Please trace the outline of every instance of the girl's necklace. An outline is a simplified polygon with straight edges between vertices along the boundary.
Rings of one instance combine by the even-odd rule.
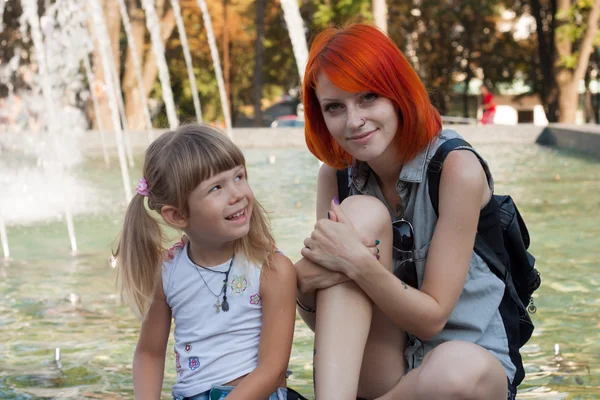
[[[221,309],[225,312],[229,311],[229,304],[227,298],[227,285],[229,274],[231,270],[235,257],[235,253],[233,254],[227,271],[226,272],[214,270],[200,265],[194,262],[189,255],[189,245],[188,247],[188,257],[193,264],[197,267],[196,270],[206,287],[213,296],[216,297],[216,301],[214,305],[217,313],[219,313]],[[220,292],[216,294],[211,290],[206,281],[200,272],[199,268],[209,271],[213,273],[219,273],[225,275],[222,288]],[[223,293],[223,301],[221,302],[218,297]]]

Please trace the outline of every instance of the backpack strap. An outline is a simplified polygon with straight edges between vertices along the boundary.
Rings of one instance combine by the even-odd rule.
[[[498,257],[494,251],[487,243],[479,233],[477,233],[475,238],[474,251],[483,259],[490,269],[492,273],[506,284],[509,278],[508,271],[505,265]]]
[[[472,146],[466,141],[460,138],[453,138],[455,139],[450,139],[443,143],[437,150],[435,154],[429,163],[428,168],[429,194],[432,205],[437,216],[439,216],[438,210],[439,198],[439,186],[443,167],[443,163],[450,152],[460,147],[463,148],[472,149]]]
[[[349,185],[348,172],[348,168],[336,171],[337,182],[338,192],[338,196],[340,203],[349,196],[350,192]]]
[[[440,146],[431,160],[428,166],[428,179],[430,200],[437,216],[439,216],[438,210],[439,202],[439,186],[443,167],[443,163],[450,152],[456,149],[460,149],[473,150],[472,146],[466,141],[460,138],[454,138],[446,141]],[[492,272],[500,279],[505,283],[508,278],[507,268],[498,257],[492,248],[488,245],[483,237],[477,232],[475,240],[474,250],[486,263]]]

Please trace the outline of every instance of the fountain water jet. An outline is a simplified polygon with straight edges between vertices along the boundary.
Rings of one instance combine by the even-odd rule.
[[[24,16],[31,29],[31,36],[34,46],[34,52],[38,65],[43,97],[46,106],[48,123],[47,128],[50,138],[53,142],[55,149],[59,146],[58,140],[55,136],[59,132],[57,120],[57,114],[55,109],[51,83],[46,61],[45,47],[38,14],[38,9],[36,0],[22,0],[22,3]],[[72,215],[68,198],[65,195],[65,215],[71,247],[73,253],[77,252],[77,247]],[[62,187],[68,189],[68,185],[65,181]],[[70,193],[69,189],[64,193]]]
[[[110,167],[110,158],[108,152],[105,135],[105,131],[102,120],[100,116],[100,109],[98,99],[95,91],[93,85],[95,81],[95,76],[91,67],[89,59],[87,55],[83,59],[84,67],[86,75],[87,81],[88,79],[90,89],[89,89],[93,104],[95,117],[98,127],[100,136],[103,155],[106,167]]]
[[[372,8],[374,21],[376,26],[381,30],[386,33],[388,31],[387,27],[388,11],[386,0],[374,0],[372,3]]]
[[[183,20],[179,0],[171,0],[171,4],[173,9],[179,33],[185,60],[193,101],[198,124],[203,122],[196,80],[193,68],[193,64]]]
[[[164,99],[168,119],[171,131],[175,129],[179,126],[179,122],[172,93],[168,68],[165,56],[165,51],[160,30],[160,22],[154,4],[154,0],[142,0],[142,5],[146,15],[146,24],[151,37],[152,47],[156,60],[159,72],[159,79],[161,83],[163,101]]]
[[[297,0],[281,0],[281,6],[283,10],[286,23],[290,37],[300,79],[300,83],[302,83],[308,57],[308,49],[305,34],[303,21],[299,9]]]
[[[125,152],[122,129],[117,108],[117,102],[114,85],[110,71],[110,44],[103,13],[98,0],[90,0],[88,4],[89,5],[95,28],[97,31],[98,45],[101,55],[102,65],[106,79],[108,99],[109,99],[109,106],[115,131],[117,147],[122,179],[124,187],[126,204],[132,199],[131,182]]]
[[[3,17],[5,6],[5,0],[0,0],[0,33],[3,32],[4,27],[3,24]]]
[[[139,55],[135,41],[133,38],[133,33],[130,20],[124,0],[118,0],[122,21],[126,35],[134,66],[138,85],[138,90],[140,98],[148,135],[148,141],[151,142],[153,138],[152,133],[152,123],[144,87],[143,76]]]
[[[125,140],[125,144],[127,159],[130,167],[134,167],[134,162],[132,146],[130,138],[129,131],[122,92],[121,89],[121,84],[112,50],[109,54],[109,59],[111,67],[111,72],[114,84],[115,94],[117,101],[118,108],[122,124],[124,140]]]
[[[229,109],[229,103],[227,97],[223,76],[222,67],[221,69],[219,54],[212,26],[211,18],[205,0],[196,0],[201,9],[203,16],[203,21],[205,25],[212,59],[217,80],[223,112],[228,135],[231,139],[233,137],[232,124]]]
[[[0,218],[0,244],[2,245],[3,253],[5,259],[8,259],[10,256],[8,241],[6,229],[6,227],[3,219],[1,215]]]

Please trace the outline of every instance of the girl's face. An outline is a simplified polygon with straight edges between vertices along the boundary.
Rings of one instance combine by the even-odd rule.
[[[189,215],[186,233],[199,243],[204,243],[217,247],[240,238],[248,234],[254,202],[254,196],[246,178],[246,172],[244,166],[239,166],[230,170],[214,175],[200,184],[188,197]]]
[[[355,158],[362,161],[370,161],[382,155],[389,147],[398,129],[399,120],[397,106],[389,99],[372,92],[347,92],[334,85],[322,72],[317,79],[316,95],[320,104],[325,123],[330,133],[340,146]]]

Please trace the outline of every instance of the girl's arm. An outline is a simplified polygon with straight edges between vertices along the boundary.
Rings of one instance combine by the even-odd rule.
[[[290,260],[278,252],[271,257],[272,268],[264,266],[261,275],[261,284],[260,293],[262,305],[262,325],[258,356],[258,367],[245,377],[227,397],[228,400],[264,400],[285,382],[285,377],[291,351],[295,321],[295,308],[296,276],[294,267]]]
[[[465,285],[472,255],[480,210],[489,200],[490,194],[485,174],[477,157],[469,151],[453,151],[446,159],[440,183],[439,217],[427,256],[424,279],[420,290],[413,289],[396,278],[359,245],[360,238],[343,212],[343,208],[332,204],[332,209],[342,224],[324,220],[317,224],[317,235],[321,240],[307,239],[311,244],[310,249],[303,249],[301,253],[319,264],[343,273],[355,281],[384,313],[400,327],[425,340],[432,338],[443,329]]]
[[[152,304],[142,324],[141,332],[136,348],[133,363],[133,375],[135,399],[141,399],[145,400],[154,399],[159,399],[161,395],[167,345],[170,332],[171,320],[171,310],[167,303],[162,284],[162,280],[159,280]]]

